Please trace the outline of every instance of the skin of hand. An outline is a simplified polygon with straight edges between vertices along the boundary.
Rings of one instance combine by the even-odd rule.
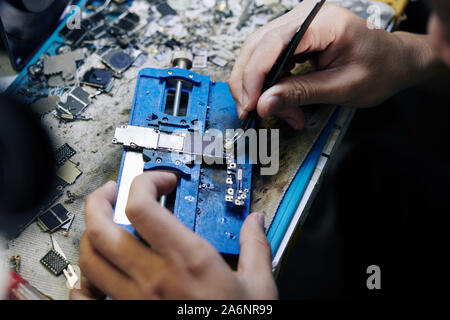
[[[107,296],[115,299],[277,299],[277,289],[272,275],[270,246],[264,232],[264,218],[262,214],[254,213],[248,216],[243,225],[240,235],[240,254],[237,271],[232,270],[219,254],[210,244],[187,228],[170,212],[159,204],[157,197],[171,192],[176,185],[177,177],[171,173],[154,171],[145,173],[135,178],[132,184],[126,210],[127,216],[139,234],[151,247],[138,240],[130,233],[113,222],[113,207],[118,189],[114,182],[109,182],[88,196],[85,204],[86,222],[87,227],[80,244],[80,254],[79,265],[84,276],[80,288],[70,292],[71,299],[98,299]]]
[[[430,42],[435,51],[439,56],[442,61],[450,68],[450,25],[449,21],[450,17],[450,2],[447,0],[431,0],[432,7],[435,11],[432,15],[429,21],[429,34]]]
[[[301,61],[306,55],[310,57],[317,71],[308,74],[285,77],[277,84],[262,93],[262,88],[265,77],[286,45],[314,6],[316,0],[305,0],[294,9],[251,34],[244,43],[229,80],[229,87],[236,102],[239,118],[244,119],[250,111],[256,108],[260,117],[277,116],[285,120],[294,128],[299,130],[304,128],[305,122],[304,114],[299,106],[317,104],[334,104],[353,107],[368,107],[377,105],[400,90],[416,85],[432,77],[438,67],[435,66],[437,60],[425,36],[415,35],[402,32],[389,33],[375,28],[369,28],[366,21],[347,10],[329,3],[324,5],[310,26],[295,52],[295,57]]]

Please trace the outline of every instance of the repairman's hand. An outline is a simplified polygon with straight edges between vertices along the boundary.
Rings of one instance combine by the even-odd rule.
[[[213,247],[186,227],[156,200],[159,195],[170,193],[176,185],[176,176],[170,173],[160,172],[146,172],[133,180],[126,209],[126,214],[136,230],[147,243],[152,244],[150,248],[113,222],[113,205],[116,198],[117,188],[115,182],[110,182],[88,196],[85,207],[87,229],[82,238],[80,246],[80,268],[86,279],[82,280],[81,289],[71,291],[71,299],[90,299],[101,298],[106,295],[115,299],[277,299],[277,291],[271,269],[271,251],[263,229],[263,216],[253,212],[245,221],[240,234],[240,248],[241,252],[237,271],[233,271]]]
[[[305,55],[312,59],[317,71],[310,74],[286,77],[262,94],[261,90],[265,77],[286,45],[309,13],[317,0],[304,0],[301,4],[288,13],[274,20],[249,36],[244,43],[229,80],[230,89],[237,104],[237,110],[240,118],[244,119],[250,110],[257,108],[258,114],[263,118],[274,115],[284,119],[294,128],[303,129],[305,121],[304,116],[299,106],[315,104],[336,104],[355,107],[367,107],[376,105],[400,90],[422,82],[426,78],[429,67],[435,60],[432,50],[428,44],[426,37],[401,32],[391,33],[369,27],[365,20],[338,6],[326,3],[311,24],[295,53],[295,57],[301,60],[305,59]]]

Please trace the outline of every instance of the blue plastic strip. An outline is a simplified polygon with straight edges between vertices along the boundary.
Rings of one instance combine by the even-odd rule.
[[[340,110],[340,108],[336,108],[327,125],[323,130],[318,140],[317,140],[290,184],[284,196],[276,213],[273,221],[268,231],[267,237],[272,249],[272,255],[274,255],[278,248],[290,223],[292,218],[296,211],[300,200],[304,193],[317,164],[320,156],[334,125]]]

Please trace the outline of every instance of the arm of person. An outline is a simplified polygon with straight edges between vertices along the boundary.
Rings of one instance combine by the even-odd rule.
[[[148,243],[150,247],[137,239],[130,233],[113,222],[113,205],[116,199],[117,187],[114,182],[108,183],[88,196],[85,207],[87,229],[81,240],[79,265],[84,276],[80,289],[71,290],[71,299],[96,299],[108,296],[115,299],[277,299],[277,289],[272,275],[270,246],[264,233],[263,216],[257,212],[248,216],[241,230],[239,241],[241,250],[237,271],[232,270],[219,254],[211,245],[187,228],[170,212],[159,204],[157,197],[171,192],[176,185],[176,177],[173,173],[159,172],[146,172],[133,180],[126,209],[127,216],[140,236]]]
[[[262,86],[266,75],[287,43],[315,4],[316,0],[305,0],[287,14],[276,19],[249,36],[244,43],[229,80],[229,87],[236,102],[239,118],[244,119],[250,111],[256,108],[259,115],[263,118],[274,115],[284,119],[294,128],[302,129],[305,123],[304,116],[299,106],[315,104],[334,104],[353,107],[368,107],[377,105],[399,91],[426,82],[441,72],[442,67],[429,44],[426,36],[400,32],[391,33],[371,27],[365,20],[338,6],[326,3],[314,20],[296,50],[295,57],[301,60],[307,55],[311,57],[316,70],[308,74],[285,77],[276,85],[262,93]]]

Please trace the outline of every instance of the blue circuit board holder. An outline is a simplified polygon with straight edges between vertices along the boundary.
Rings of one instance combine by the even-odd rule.
[[[220,130],[225,137],[226,129],[232,129],[240,126],[240,121],[237,116],[235,104],[226,82],[212,82],[209,76],[201,75],[186,69],[179,68],[159,69],[148,68],[141,70],[138,76],[133,104],[130,116],[129,126],[148,128],[171,134],[180,132],[195,133],[203,136],[208,129]],[[221,253],[227,255],[237,255],[239,251],[239,235],[242,224],[249,213],[250,193],[241,207],[225,201],[225,196],[229,186],[226,182],[229,170],[226,158],[222,164],[209,165],[202,163],[192,163],[192,159],[183,154],[177,154],[160,150],[143,149],[144,170],[171,170],[179,175],[173,210],[173,214],[187,227],[210,242]],[[168,101],[169,93],[175,91],[175,82],[181,80],[184,84],[182,92],[187,98],[186,114],[174,116],[165,109],[170,105]],[[246,154],[236,155],[235,170],[242,170],[242,187],[251,191],[251,177],[252,165],[246,161]],[[119,177],[119,192],[127,152],[136,152],[124,150]],[[132,232],[132,225],[121,223],[126,228]]]

